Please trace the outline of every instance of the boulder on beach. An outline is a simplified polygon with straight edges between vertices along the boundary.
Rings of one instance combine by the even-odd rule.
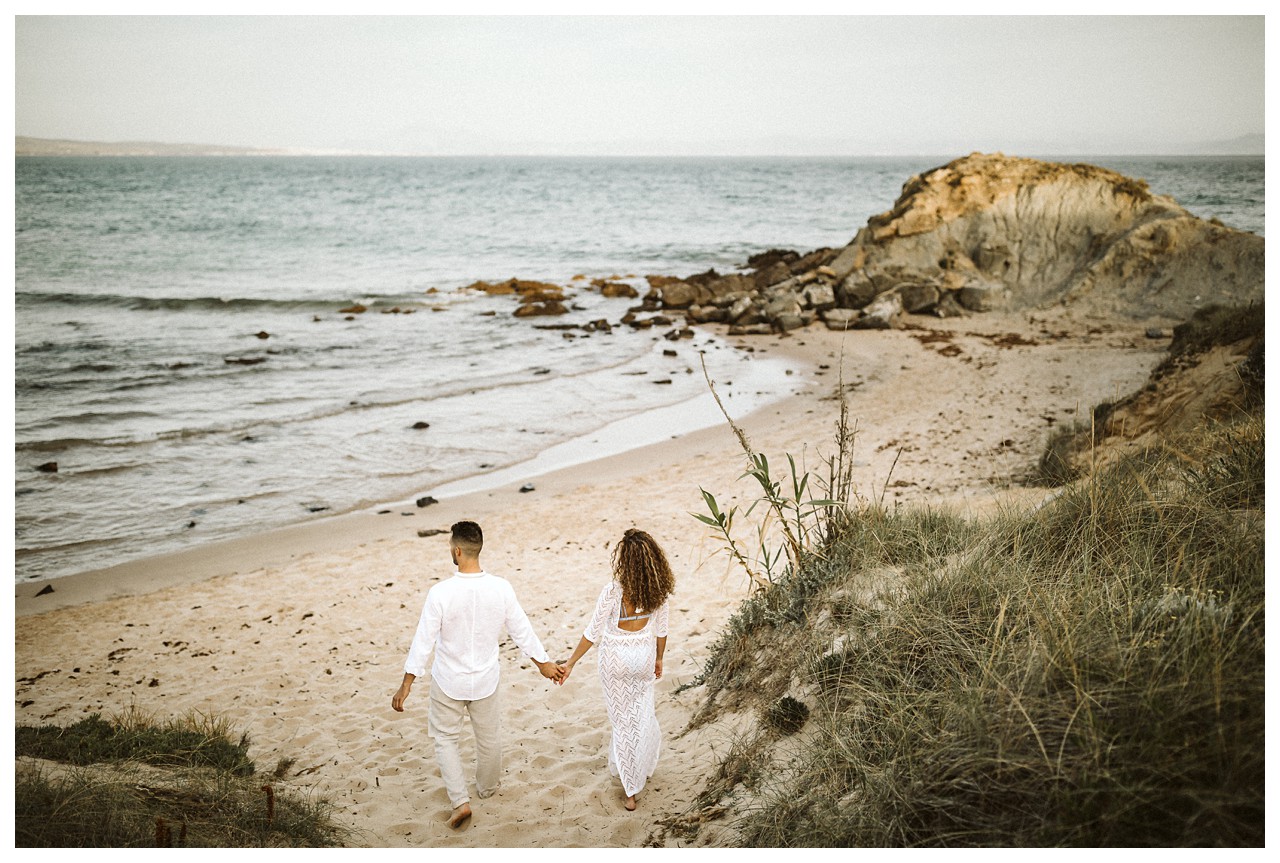
[[[909,179],[891,210],[871,218],[831,267],[843,279],[858,282],[927,284],[956,293],[961,306],[977,312],[995,308],[1035,308],[1058,304],[1087,305],[1093,309],[1135,316],[1154,315],[1184,316],[1209,303],[1240,305],[1263,297],[1264,239],[1190,214],[1170,197],[1152,194],[1145,182],[1099,167],[975,153]]]

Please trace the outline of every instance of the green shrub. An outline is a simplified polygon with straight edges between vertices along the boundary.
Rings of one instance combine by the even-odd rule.
[[[129,711],[108,722],[95,713],[69,726],[17,727],[15,751],[20,759],[39,759],[52,764],[20,760],[15,776],[15,844],[19,847],[313,847],[341,845],[352,832],[332,822],[330,804],[279,784],[292,761],[283,758],[264,786],[247,754],[247,736],[236,738],[226,720],[197,713],[162,722],[137,711]]]
[[[1118,463],[1029,512],[1007,512],[980,522],[962,523],[939,514],[876,513],[850,522],[825,553],[775,585],[734,620],[741,639],[754,627],[770,627],[768,637],[751,637],[752,651],[740,650],[734,673],[740,678],[805,657],[795,672],[814,692],[808,733],[796,758],[752,782],[759,791],[736,825],[741,844],[753,846],[1164,846],[1261,846],[1265,840],[1264,433],[1260,413],[1236,424],[1210,427]],[[724,684],[714,654],[706,667],[708,693]],[[774,700],[773,693],[747,685],[741,693]],[[801,603],[804,615],[779,614]]]
[[[244,736],[237,743],[215,728],[204,727],[195,716],[155,725],[145,721],[109,723],[95,713],[67,727],[47,725],[40,727],[18,726],[15,739],[15,754],[81,765],[130,759],[155,764],[216,767],[239,775],[251,775],[255,766],[247,755],[248,741]]]

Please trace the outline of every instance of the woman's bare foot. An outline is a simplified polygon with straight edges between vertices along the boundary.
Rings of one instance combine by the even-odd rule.
[[[637,803],[635,795],[631,795],[626,798],[624,805],[628,811],[635,811]]]
[[[472,816],[472,812],[469,803],[465,803],[454,809],[448,823],[451,828],[456,829],[468,820]]]

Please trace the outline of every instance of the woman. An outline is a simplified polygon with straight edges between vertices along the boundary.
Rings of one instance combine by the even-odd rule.
[[[600,645],[598,666],[608,714],[613,729],[608,756],[610,773],[620,778],[626,798],[626,810],[636,809],[636,797],[656,767],[661,747],[661,734],[654,707],[654,682],[661,677],[668,630],[667,599],[674,589],[674,577],[662,549],[647,532],[630,528],[613,550],[613,578],[602,590],[592,617],[578,645],[564,667],[561,685],[567,681],[576,663],[597,641]]]

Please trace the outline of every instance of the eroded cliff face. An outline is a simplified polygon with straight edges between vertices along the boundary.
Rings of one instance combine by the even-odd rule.
[[[1183,316],[1208,303],[1239,304],[1262,298],[1264,242],[1260,237],[1197,218],[1168,197],[1151,194],[1143,182],[1092,165],[1051,163],[994,154],[972,154],[908,180],[892,210],[872,218],[829,266],[838,279],[837,296],[855,302],[904,285],[921,284],[935,286],[942,302],[950,293],[968,309],[1043,307],[1059,303],[1084,304],[1118,314]]]

